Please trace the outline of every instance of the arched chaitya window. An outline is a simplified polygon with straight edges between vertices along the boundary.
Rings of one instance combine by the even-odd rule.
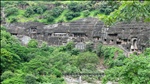
[[[132,38],[131,41],[131,51],[137,51],[138,50],[137,45],[137,38]]]

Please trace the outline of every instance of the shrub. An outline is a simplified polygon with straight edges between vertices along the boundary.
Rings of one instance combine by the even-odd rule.
[[[26,17],[30,17],[30,15],[34,14],[34,11],[32,7],[28,7],[25,12],[24,16]]]
[[[79,68],[84,69],[82,68],[86,68],[86,64],[89,63],[94,64],[94,67],[99,61],[99,59],[95,53],[87,52],[83,52],[85,53],[80,53],[78,56],[77,62],[77,66],[79,66]]]
[[[72,2],[68,5],[68,9],[74,12],[79,12],[83,10],[82,4],[81,6],[80,4],[76,2]]]
[[[50,23],[54,22],[54,17],[52,16],[48,16],[47,18],[47,22],[51,22]]]
[[[55,17],[56,17],[60,16],[64,9],[60,7],[57,7],[53,8],[51,12],[52,12],[52,16]]]
[[[1,78],[2,81],[6,79],[8,79],[14,76],[14,73],[11,71],[6,71],[2,73]]]
[[[62,74],[61,73],[58,69],[54,68],[53,70],[53,74],[57,76],[55,77],[61,77]]]
[[[104,51],[102,43],[101,45],[100,43],[97,47],[96,52],[97,56],[101,57],[102,56],[104,55]]]
[[[89,14],[90,16],[90,14],[89,10],[85,10],[83,13],[84,17],[87,17]]]
[[[28,46],[30,48],[37,48],[38,46],[38,42],[35,40],[33,39],[29,41]]]
[[[69,13],[65,14],[67,20],[71,20],[76,17],[80,16],[80,12],[70,12],[72,11],[68,12]]]
[[[47,9],[47,7],[43,5],[39,5],[41,4],[33,6],[27,8],[24,15],[26,17],[30,17],[30,15],[36,14],[40,14],[44,13]]]
[[[71,50],[71,55],[78,55],[79,54],[79,50],[74,48],[74,49]]]
[[[102,2],[103,4],[98,7],[98,8],[100,12],[105,14],[108,15],[116,9],[119,8],[120,3],[118,2],[106,1],[108,2]]]
[[[10,19],[10,23],[12,23],[17,22],[17,18],[15,17],[11,18]]]
[[[75,45],[74,42],[68,42],[66,46],[67,51],[68,50],[72,50],[73,49]]]
[[[34,75],[30,74],[27,74],[25,77],[25,83],[28,84],[37,84],[36,79],[37,79]]]
[[[57,1],[53,4],[55,4],[55,6],[60,6],[61,4],[61,3]]]
[[[7,8],[5,11],[7,17],[11,15],[17,15],[18,11],[18,9],[14,7],[10,8]]]
[[[88,43],[87,45],[86,43],[86,51],[88,51],[92,52],[94,48],[94,47],[92,43]]]

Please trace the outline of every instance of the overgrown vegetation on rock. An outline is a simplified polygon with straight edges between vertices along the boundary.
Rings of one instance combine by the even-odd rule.
[[[133,54],[128,58],[124,56],[123,51],[116,47],[104,46],[101,44],[94,50],[90,44],[87,46],[85,51],[80,51],[74,48],[74,44],[72,41],[65,46],[61,46],[57,47],[49,46],[43,42],[42,46],[39,46],[39,44],[36,40],[32,39],[26,46],[21,45],[18,39],[17,39],[8,32],[7,32],[5,28],[1,26],[1,69],[0,73],[1,77],[1,84],[36,84],[43,83],[61,84],[65,84],[64,80],[62,77],[62,73],[69,72],[69,73],[82,72],[100,72],[97,70],[97,66],[102,58],[104,58],[104,63],[106,67],[107,65],[107,70],[105,71],[105,75],[102,79],[104,84],[108,81],[114,81],[123,84],[150,84],[150,61],[149,63],[150,57],[150,48],[147,48],[142,54],[138,55]],[[45,2],[41,1],[37,2],[29,1],[2,1],[1,7],[4,8],[4,12],[6,21],[11,23],[15,22],[19,22],[36,21],[41,22],[46,24],[53,23],[71,21],[78,19],[78,18],[95,16],[98,14],[102,16],[100,16],[106,24],[111,25],[115,22],[122,21],[129,21],[133,19],[138,19],[146,21],[149,21],[149,2],[143,2],[145,3],[137,2],[108,2],[110,1],[102,2],[93,1],[79,2],[80,1],[74,2]],[[4,19],[1,16],[1,23]]]

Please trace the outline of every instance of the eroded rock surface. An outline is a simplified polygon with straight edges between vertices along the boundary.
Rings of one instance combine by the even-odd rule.
[[[91,42],[94,44],[93,47],[96,47],[99,42],[100,42],[107,45],[117,45],[122,48],[124,48],[123,50],[130,52],[136,52],[141,51],[147,47],[150,47],[150,42],[149,44],[150,36],[150,25],[149,23],[139,22],[132,21],[129,23],[120,22],[110,27],[106,27],[103,22],[98,20],[97,18],[93,18],[89,17],[90,18],[86,18],[75,21],[68,23],[61,23],[49,25],[45,25],[41,23],[36,22],[20,23],[16,23],[4,25],[8,28],[8,31],[13,35],[19,36],[22,35],[27,36],[33,39],[42,40],[46,42],[50,45],[57,46],[61,45],[65,45],[68,41],[74,41],[77,45],[80,50],[81,47],[81,49],[86,48],[81,46],[83,46],[87,44],[85,43]],[[24,37],[23,36],[22,41],[26,44],[29,39],[26,37]],[[84,45],[78,46],[79,43]]]

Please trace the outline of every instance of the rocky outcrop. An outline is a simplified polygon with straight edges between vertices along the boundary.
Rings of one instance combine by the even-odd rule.
[[[16,23],[4,25],[8,28],[8,31],[13,35],[20,36],[24,35],[29,37],[33,39],[42,40],[48,42],[49,45],[57,46],[61,45],[65,45],[68,41],[74,41],[77,45],[82,42],[83,45],[79,44],[84,47],[84,43],[88,42],[92,42],[96,45],[98,42],[102,42],[103,44],[112,45],[121,45],[125,50],[130,51],[141,51],[145,48],[150,46],[149,42],[148,42],[150,39],[150,24],[148,23],[139,22],[133,21],[129,23],[120,22],[110,27],[106,27],[103,22],[98,20],[97,18],[93,18],[89,17],[90,18],[86,18],[78,20],[73,22],[67,23],[61,23],[49,25],[45,25],[41,23],[36,22],[20,23]],[[79,46],[76,48],[84,48]]]

